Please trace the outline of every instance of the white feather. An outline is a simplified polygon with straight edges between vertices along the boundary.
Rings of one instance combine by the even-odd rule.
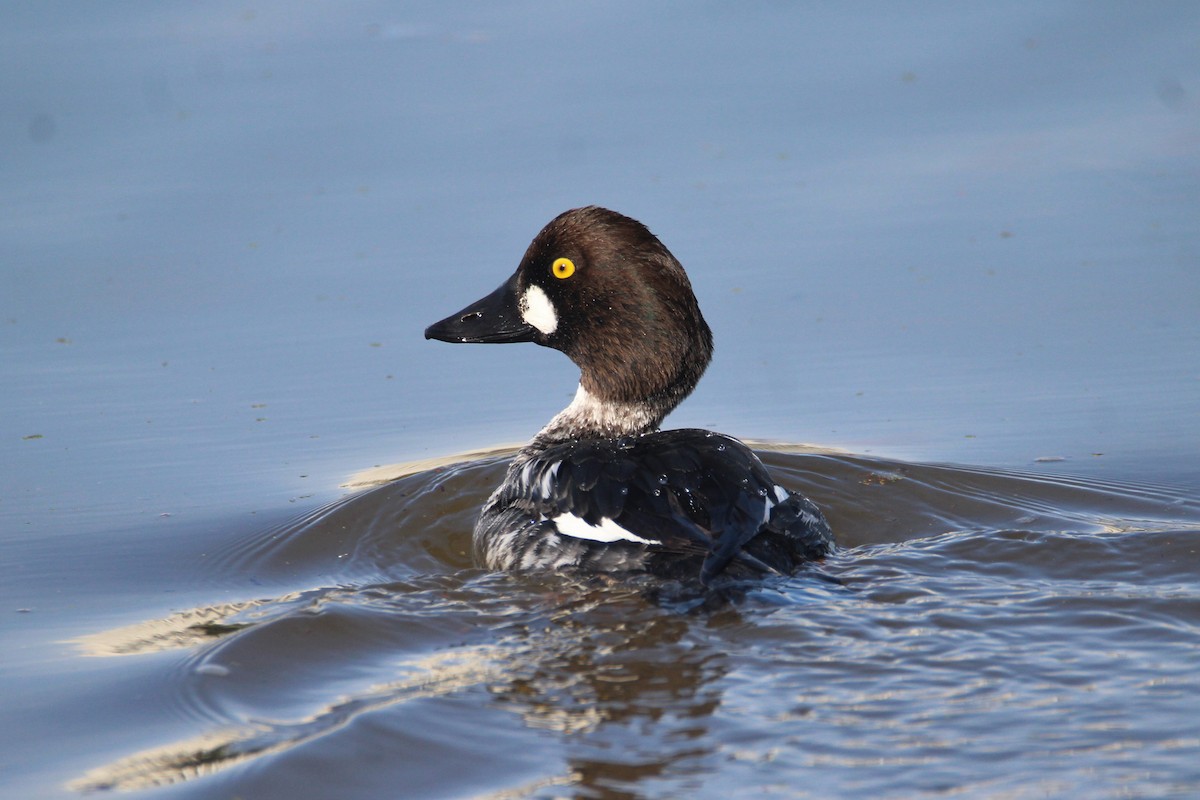
[[[570,404],[547,424],[542,433],[588,429],[597,429],[611,436],[618,436],[631,431],[643,430],[654,421],[653,411],[647,406],[616,401],[603,401],[592,396],[581,384]]]
[[[558,470],[562,461],[558,461],[549,466],[543,473],[539,487],[542,498],[548,498],[552,496]]]
[[[580,517],[568,513],[559,515],[550,519],[555,525],[560,533],[575,538],[607,543],[622,541],[630,541],[645,544],[661,544],[660,541],[643,538],[625,529],[607,517],[601,518],[601,525],[595,526],[590,524]]]

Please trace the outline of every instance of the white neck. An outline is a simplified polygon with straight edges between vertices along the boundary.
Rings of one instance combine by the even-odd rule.
[[[571,403],[544,427],[537,438],[559,440],[583,435],[600,436],[608,438],[646,433],[656,428],[662,417],[647,404],[640,404],[601,400],[590,394],[580,385]]]

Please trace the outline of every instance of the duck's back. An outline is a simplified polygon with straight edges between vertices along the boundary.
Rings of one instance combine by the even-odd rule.
[[[543,442],[536,440],[515,458],[507,476],[483,510],[475,531],[475,546],[482,562],[495,569],[576,569],[606,571],[643,571],[678,578],[697,577],[705,584],[724,571],[734,574],[793,571],[800,563],[827,555],[833,544],[831,530],[818,508],[804,497],[776,485],[757,456],[739,440],[707,431],[686,429],[655,432],[639,436]]]

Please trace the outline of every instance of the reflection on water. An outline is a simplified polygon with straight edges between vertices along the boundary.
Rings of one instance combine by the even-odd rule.
[[[154,742],[76,777],[69,787],[82,791],[182,784],[257,797],[325,797],[303,778],[317,770],[336,775],[347,796],[370,796],[390,785],[410,786],[409,796],[645,796],[790,792],[809,775],[821,775],[816,794],[923,793],[949,785],[995,794],[1053,791],[1057,781],[1012,776],[1013,758],[1061,776],[1062,786],[1096,788],[1116,779],[1150,793],[1196,778],[1195,698],[1200,688],[1191,660],[1200,639],[1200,595],[1194,585],[1200,502],[1171,489],[874,460],[840,454],[775,450],[761,453],[785,485],[810,494],[828,509],[843,547],[823,566],[840,584],[804,576],[766,582],[740,600],[690,612],[653,602],[635,588],[554,578],[479,573],[463,555],[474,514],[505,468],[503,455],[407,474],[230,548],[213,562],[229,574],[251,573],[280,593],[200,607],[76,640],[83,653],[100,656],[185,652],[185,659],[164,664],[188,708],[174,743]],[[1135,774],[1148,761],[1158,772]]]
[[[172,798],[838,796],[1192,796],[1200,794],[1197,573],[1200,319],[1197,4],[873,4],[686,4],[218,3],[0,4],[0,274],[0,515],[2,659],[0,779],[12,797],[74,797],[72,789],[162,786]],[[331,504],[342,476],[361,465],[525,438],[569,400],[577,377],[566,360],[532,347],[447,353],[420,338],[430,315],[514,266],[533,231],[556,212],[599,202],[646,221],[685,263],[719,345],[705,381],[670,424],[827,443],[888,459],[825,451],[765,453],[771,468],[825,507],[843,548],[816,572],[767,583],[732,605],[685,610],[612,587],[479,574],[469,557],[471,519],[502,473],[504,451],[361,476],[358,495]],[[1039,470],[1035,475],[921,463],[930,459]]]
[[[186,610],[162,619],[149,620],[109,631],[98,632],[77,638],[73,642],[83,655],[96,656],[136,655],[167,650],[195,647],[245,627],[252,623],[232,621],[242,612],[267,605],[267,601],[255,600]]]
[[[245,761],[297,746],[340,728],[356,715],[377,711],[397,703],[442,696],[492,682],[504,668],[503,648],[495,644],[456,649],[393,665],[396,671],[410,677],[366,687],[351,697],[342,697],[302,718],[269,721],[257,720],[246,725],[209,732],[190,739],[138,753],[90,772],[70,784],[71,788],[82,791],[102,789],[134,789],[171,784],[211,774]],[[196,674],[227,676],[230,670],[200,667]]]
[[[70,784],[76,790],[133,789],[177,783],[211,774],[254,758],[264,757],[338,731],[359,715],[377,713],[391,706],[475,691],[486,692],[489,703],[518,715],[525,726],[570,736],[593,732],[607,724],[623,725],[682,703],[693,708],[685,716],[707,716],[720,699],[708,685],[716,673],[711,652],[698,659],[689,647],[681,652],[676,647],[689,629],[688,619],[647,604],[639,593],[611,588],[589,592],[576,585],[523,587],[499,576],[481,576],[453,589],[444,581],[430,581],[436,588],[421,590],[412,585],[369,586],[353,592],[341,589],[194,610],[85,638],[78,642],[89,655],[120,655],[189,646],[199,649],[187,674],[187,693],[200,696],[245,691],[228,685],[240,681],[256,682],[260,676],[246,670],[248,659],[232,651],[248,648],[271,660],[274,681],[287,663],[304,658],[311,641],[296,643],[302,650],[284,653],[260,627],[299,615],[332,632],[343,624],[341,610],[385,608],[390,615],[436,614],[462,634],[486,632],[494,640],[483,644],[453,644],[435,652],[393,659],[391,654],[375,653],[388,674],[402,677],[348,689],[339,682],[305,688],[318,704],[297,716],[283,717],[281,708],[165,746],[157,746],[91,771]],[[572,784],[596,769],[582,762],[570,770]],[[537,785],[562,783],[566,778],[543,775]],[[251,608],[256,619],[231,621]],[[497,589],[509,597],[497,602]]]

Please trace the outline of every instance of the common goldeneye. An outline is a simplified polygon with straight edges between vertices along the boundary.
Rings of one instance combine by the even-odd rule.
[[[514,456],[504,480],[486,502],[473,532],[476,557],[490,569],[645,573],[709,585],[721,573],[736,578],[795,570],[801,563],[824,556],[834,548],[831,530],[820,510],[806,498],[776,484],[758,457],[742,441],[697,428],[659,431],[660,423],[693,389],[712,358],[712,337],[681,264],[642,223],[609,210],[593,206],[566,211],[546,225],[531,243],[515,273],[493,293],[426,329],[425,338],[451,342],[532,342],[563,351],[582,371],[574,400]]]

